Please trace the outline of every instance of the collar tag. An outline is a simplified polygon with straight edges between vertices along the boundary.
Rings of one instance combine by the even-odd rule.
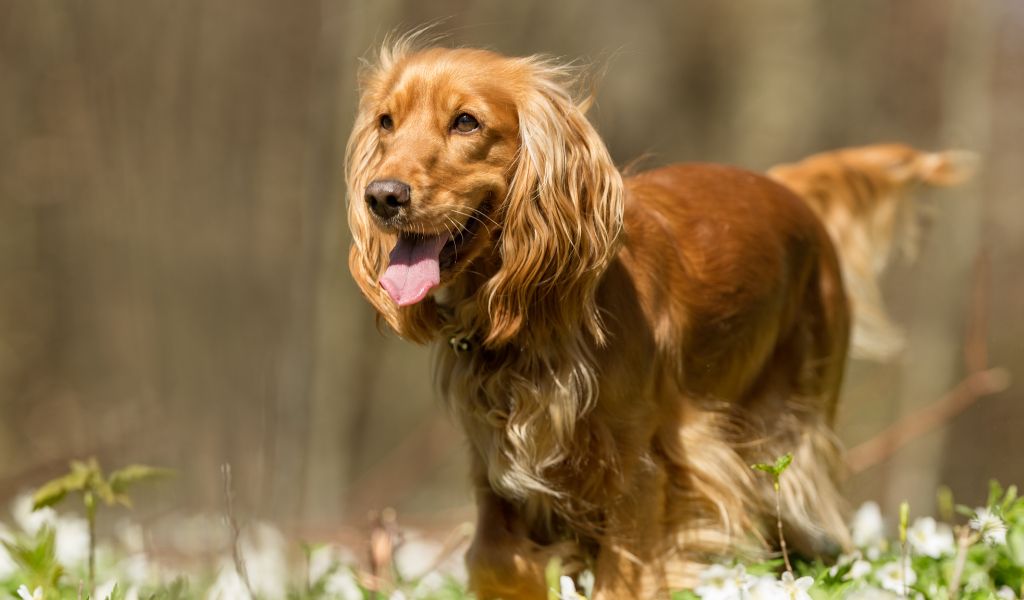
[[[448,342],[452,349],[456,354],[469,352],[472,348],[472,343],[470,337],[460,336],[452,336]]]

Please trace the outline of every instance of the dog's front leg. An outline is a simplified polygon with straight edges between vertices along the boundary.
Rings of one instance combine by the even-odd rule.
[[[473,541],[466,555],[466,559],[470,588],[479,600],[534,600],[548,598],[548,591],[545,579],[545,570],[550,560],[558,556],[564,563],[579,559],[577,545],[569,542],[546,545],[538,544],[529,538],[527,526],[520,512],[514,504],[496,495],[485,483],[478,482],[477,497],[477,525]]]
[[[519,511],[509,502],[496,495],[490,488],[485,485],[477,490],[477,524],[473,541],[466,555],[470,587],[479,600],[530,600],[547,598],[547,593],[544,575],[545,557],[541,547],[528,538],[526,526]]]
[[[593,600],[654,599],[669,598],[669,577],[666,571],[668,557],[671,553],[672,543],[664,518],[666,476],[661,468],[651,466],[634,475],[629,497],[616,502],[609,508],[607,531],[601,542],[595,567],[595,585]]]

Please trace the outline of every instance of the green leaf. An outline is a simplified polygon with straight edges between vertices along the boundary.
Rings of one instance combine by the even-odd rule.
[[[42,587],[47,590],[55,589],[63,573],[63,567],[56,561],[56,532],[50,525],[43,525],[34,538],[20,536],[15,542],[1,541],[10,557],[20,568],[19,579],[31,589]]]
[[[1024,567],[1024,530],[1020,529],[1012,529],[1007,536],[1007,546],[1009,551],[1015,562],[1018,566]]]
[[[125,593],[120,587],[116,582],[106,600],[125,600]]]
[[[91,472],[85,464],[74,460],[71,466],[71,472],[43,484],[33,495],[33,511],[44,507],[51,506],[59,502],[70,492],[83,492],[89,487]]]
[[[939,515],[941,519],[951,523],[954,517],[955,504],[952,490],[948,486],[944,485],[937,490],[936,499]]]
[[[96,495],[108,506],[112,505],[116,502],[115,493],[111,486],[108,482],[101,479],[98,479],[93,482],[93,489]]]
[[[174,474],[173,470],[137,464],[133,464],[113,472],[108,479],[109,486],[114,494],[123,494],[131,486],[140,482],[170,477]]]
[[[57,504],[65,497],[69,490],[67,483],[63,477],[43,484],[33,495],[33,510],[38,510],[45,507],[49,507]]]
[[[986,507],[993,508],[1003,496],[1003,489],[997,480],[993,479],[989,481],[989,493]]]
[[[974,509],[965,505],[959,504],[955,507],[956,512],[961,515],[972,519],[975,515]]]
[[[1001,508],[1004,513],[1010,510],[1011,507],[1017,499],[1018,490],[1016,485],[1010,485],[1006,490],[1001,503]]]
[[[786,454],[777,458],[774,463],[759,463],[751,465],[752,469],[771,474],[777,482],[780,476],[790,465],[792,463],[793,457],[791,453]]]

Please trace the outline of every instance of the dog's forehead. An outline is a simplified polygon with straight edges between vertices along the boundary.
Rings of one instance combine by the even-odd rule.
[[[414,54],[397,64],[389,75],[384,94],[388,101],[411,104],[426,104],[435,108],[447,104],[459,105],[471,102],[485,102],[496,105],[515,104],[519,68],[514,60],[486,51],[433,49]]]

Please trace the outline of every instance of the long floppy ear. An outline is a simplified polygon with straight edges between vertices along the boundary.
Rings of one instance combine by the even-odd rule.
[[[375,65],[367,65],[360,75],[361,94],[359,108],[346,150],[347,213],[352,239],[349,255],[349,268],[362,293],[378,312],[378,320],[384,319],[399,335],[414,342],[423,343],[430,341],[437,324],[436,308],[433,303],[425,302],[403,308],[398,308],[377,282],[388,265],[389,254],[396,241],[394,234],[386,234],[374,225],[363,201],[363,195],[370,178],[371,167],[378,153],[379,135],[375,110],[385,80],[411,50],[415,37],[411,35],[384,44]]]
[[[599,344],[604,342],[604,331],[594,297],[598,282],[614,255],[622,225],[623,199],[622,180],[606,148],[570,92],[571,80],[568,69],[533,59],[523,59],[526,85],[517,103],[520,148],[503,211],[503,226],[498,245],[501,263],[498,272],[486,283],[480,298],[482,310],[490,319],[485,345],[495,346],[511,342],[542,342],[553,337],[572,334],[582,326]]]

